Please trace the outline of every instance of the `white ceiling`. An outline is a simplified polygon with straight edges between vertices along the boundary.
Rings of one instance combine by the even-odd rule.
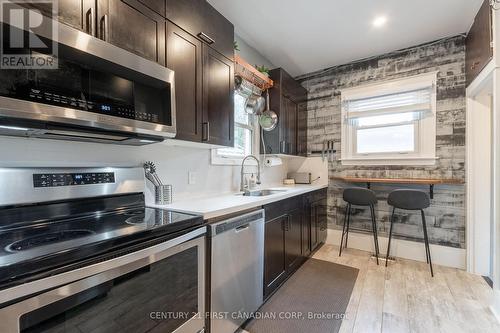
[[[298,75],[412,46],[442,38],[466,32],[472,24],[473,19],[483,0],[249,0],[208,0],[211,4],[235,25],[236,33],[273,63],[284,68],[293,75]],[[374,28],[372,23],[375,18],[382,15],[387,17],[388,21],[382,28]]]

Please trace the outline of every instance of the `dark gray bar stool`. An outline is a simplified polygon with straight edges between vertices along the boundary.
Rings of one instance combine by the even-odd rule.
[[[390,249],[394,218],[395,209],[414,210],[420,210],[421,214],[427,262],[430,266],[431,275],[433,278],[433,271],[426,224],[424,209],[430,207],[430,200],[429,196],[426,192],[417,190],[399,189],[391,192],[388,197],[388,204],[393,206],[390,222],[390,226],[388,246],[386,256],[386,268],[387,265]]]
[[[351,213],[351,205],[370,207],[371,216],[376,258],[378,266],[379,262],[379,250],[377,230],[375,215],[374,205],[378,202],[375,194],[372,190],[361,188],[346,188],[343,192],[343,200],[347,202],[347,205],[345,214],[340,247],[339,256],[341,256],[343,245],[344,247],[344,236],[345,238],[345,247],[347,247],[348,236]]]

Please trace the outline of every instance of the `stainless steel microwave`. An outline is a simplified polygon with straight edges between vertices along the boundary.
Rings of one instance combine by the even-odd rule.
[[[21,136],[134,145],[142,145],[160,141],[176,135],[174,71],[63,24],[55,24],[58,30],[57,47],[58,53],[57,57],[58,65],[57,69],[0,69],[0,135]],[[36,36],[42,40],[55,41],[48,35],[37,32]],[[1,22],[4,29],[19,29],[7,22]],[[2,39],[2,43],[8,42],[8,37]],[[27,53],[34,52],[26,48]],[[3,37],[10,36],[4,32]]]

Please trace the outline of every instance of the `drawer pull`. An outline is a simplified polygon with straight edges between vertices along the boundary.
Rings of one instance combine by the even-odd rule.
[[[209,44],[211,44],[215,43],[215,40],[213,39],[209,36],[203,32],[199,32],[201,33],[198,33],[198,37],[202,39],[204,41]]]

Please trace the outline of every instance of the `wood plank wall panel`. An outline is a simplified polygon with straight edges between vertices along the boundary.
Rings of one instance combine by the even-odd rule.
[[[299,80],[309,93],[307,105],[308,119],[308,153],[321,150],[323,140],[334,140],[338,158],[341,150],[340,139],[341,135],[340,120],[340,89],[380,81],[400,78],[438,70],[437,105],[437,133],[436,152],[439,159],[434,167],[374,166],[342,166],[340,161],[329,162],[329,176],[412,178],[434,178],[465,179],[465,37],[457,36],[394,52],[380,56],[300,76]],[[465,249],[465,185],[437,185],[431,207],[427,211],[430,243]],[[330,179],[328,207],[329,228],[341,229],[345,205],[341,196],[343,186],[354,186]],[[372,188],[377,192],[379,203],[377,209],[378,227],[382,236],[388,233],[390,208],[386,202],[388,193],[395,188],[406,188],[429,189],[423,186],[372,184]],[[422,229],[419,215],[409,212],[401,212],[397,214],[398,223],[394,230],[398,238],[421,241],[422,237]],[[370,231],[369,212],[363,209],[356,209],[352,227]]]

